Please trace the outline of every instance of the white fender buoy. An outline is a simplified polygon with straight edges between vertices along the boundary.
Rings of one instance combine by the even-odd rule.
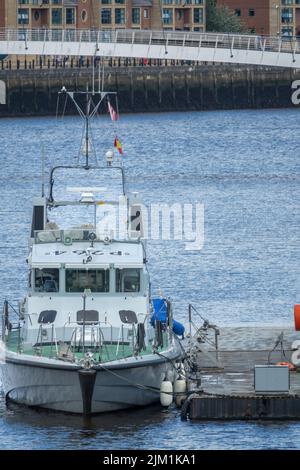
[[[171,381],[164,381],[161,383],[160,392],[160,401],[162,406],[167,407],[171,405],[173,401],[173,386]]]
[[[174,389],[175,401],[176,405],[178,408],[182,406],[183,401],[185,401],[186,397],[186,381],[183,379],[177,379],[174,383]]]
[[[291,360],[292,364],[296,367],[299,367],[300,365],[300,349],[296,349],[292,354],[291,356]]]
[[[293,351],[298,350],[296,349],[300,349],[300,340],[297,340],[293,341],[291,348]]]

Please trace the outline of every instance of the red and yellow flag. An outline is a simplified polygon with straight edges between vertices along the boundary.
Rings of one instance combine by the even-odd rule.
[[[118,137],[116,135],[114,142],[114,147],[117,148],[118,151],[120,155],[123,155],[123,152],[121,143]]]

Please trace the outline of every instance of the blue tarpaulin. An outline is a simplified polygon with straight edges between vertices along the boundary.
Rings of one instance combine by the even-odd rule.
[[[166,325],[167,321],[167,304],[165,300],[166,299],[156,298],[152,300],[153,307],[154,309],[154,313],[151,319],[151,325],[155,327],[155,320],[158,320],[162,322],[162,324]],[[184,337],[185,328],[184,327],[181,323],[173,319],[173,331],[176,335]]]

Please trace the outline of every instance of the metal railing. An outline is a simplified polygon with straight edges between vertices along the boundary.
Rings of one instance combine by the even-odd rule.
[[[179,47],[228,49],[232,52],[235,50],[286,53],[296,54],[300,53],[300,39],[296,37],[275,36],[264,36],[241,34],[219,33],[208,33],[177,31],[125,30],[127,29],[111,30],[92,30],[68,29],[64,30],[52,29],[18,29],[2,28],[0,31],[0,42],[17,42],[19,41],[27,43],[34,42],[85,43],[90,43],[95,45],[95,56],[100,43],[158,46],[164,46],[167,54],[167,48],[172,46]]]
[[[189,331],[189,337],[187,349],[189,355],[193,362],[197,363],[197,355],[201,352],[205,356],[217,367],[223,367],[219,360],[219,347],[218,338],[220,334],[219,328],[216,325],[212,324],[202,316],[200,312],[190,303],[188,307]],[[194,316],[196,316],[202,323],[200,326],[195,323]],[[214,337],[210,338],[211,333]]]
[[[46,345],[43,343],[49,344],[48,337],[48,331],[50,330],[51,332],[49,357],[52,358],[53,356],[53,348],[55,345],[55,352],[56,352],[55,356],[57,356],[59,351],[58,348],[58,341],[55,326],[52,322],[52,324],[40,324],[34,349],[37,355],[43,356],[43,347]],[[44,332],[46,332],[46,341],[44,341]]]

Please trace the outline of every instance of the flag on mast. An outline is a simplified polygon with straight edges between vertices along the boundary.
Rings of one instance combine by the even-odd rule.
[[[110,115],[112,121],[117,121],[118,119],[118,114],[110,103],[110,101],[108,101],[108,108]]]
[[[121,143],[118,137],[116,136],[115,135],[114,146],[118,151],[120,155],[123,155],[123,151]]]

